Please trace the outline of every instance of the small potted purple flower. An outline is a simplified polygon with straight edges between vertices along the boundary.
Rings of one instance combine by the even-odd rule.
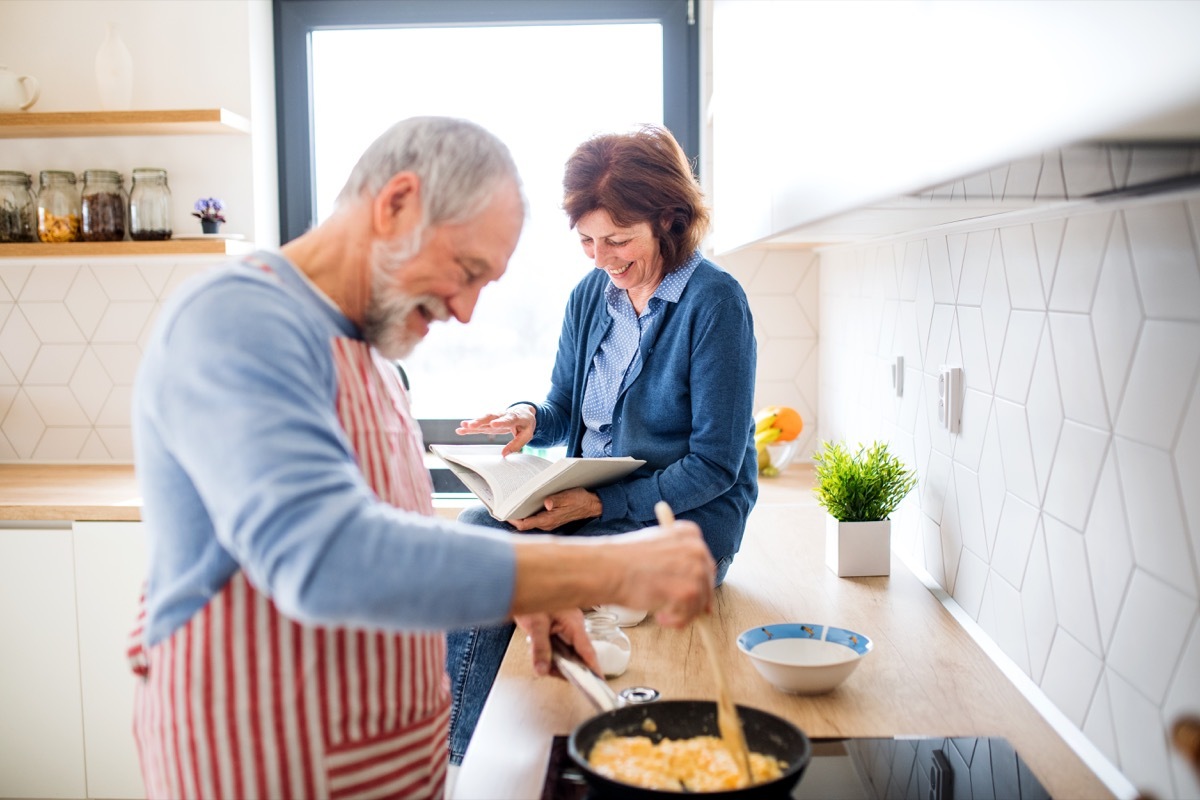
[[[198,199],[194,205],[192,215],[200,219],[203,234],[214,234],[218,232],[220,225],[226,221],[223,215],[224,205],[220,199],[211,197]]]

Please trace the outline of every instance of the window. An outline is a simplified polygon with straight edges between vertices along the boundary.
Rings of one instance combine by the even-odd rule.
[[[518,399],[538,400],[545,396],[567,293],[590,268],[560,208],[562,167],[572,148],[594,132],[623,130],[642,122],[663,123],[673,131],[691,157],[698,151],[697,26],[689,23],[688,0],[534,0],[516,3],[487,0],[275,0],[281,173],[282,240],[286,242],[326,216],[352,165],[366,145],[395,120],[422,113],[468,117],[490,129],[511,147],[524,181],[531,212],[505,278],[484,290],[470,325],[438,324],[405,365],[417,417],[459,419],[498,409]]]

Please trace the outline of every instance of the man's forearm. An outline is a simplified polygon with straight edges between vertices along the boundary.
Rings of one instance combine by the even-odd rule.
[[[610,603],[655,611],[659,623],[676,628],[711,607],[716,566],[696,524],[682,520],[665,529],[656,527],[629,533],[598,537],[518,536],[514,543],[515,575],[511,614],[525,614]]]
[[[516,547],[516,574],[511,613],[517,615],[599,604],[618,590],[619,578],[611,550],[596,539],[582,541],[551,535],[523,535]]]

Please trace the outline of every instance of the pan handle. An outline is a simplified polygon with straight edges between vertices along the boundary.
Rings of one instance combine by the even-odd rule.
[[[552,661],[561,674],[586,697],[591,704],[600,712],[609,711],[623,706],[627,703],[609,686],[607,682],[588,667],[569,644],[555,634],[551,637],[552,651]]]

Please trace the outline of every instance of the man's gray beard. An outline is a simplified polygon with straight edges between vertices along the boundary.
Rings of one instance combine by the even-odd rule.
[[[372,250],[371,277],[371,295],[365,310],[362,328],[364,339],[387,359],[398,360],[408,357],[423,337],[407,328],[407,319],[421,305],[437,320],[449,319],[448,310],[440,299],[430,295],[413,297],[391,288],[397,275],[419,250],[423,231],[419,230],[401,242],[392,244],[377,241]]]

